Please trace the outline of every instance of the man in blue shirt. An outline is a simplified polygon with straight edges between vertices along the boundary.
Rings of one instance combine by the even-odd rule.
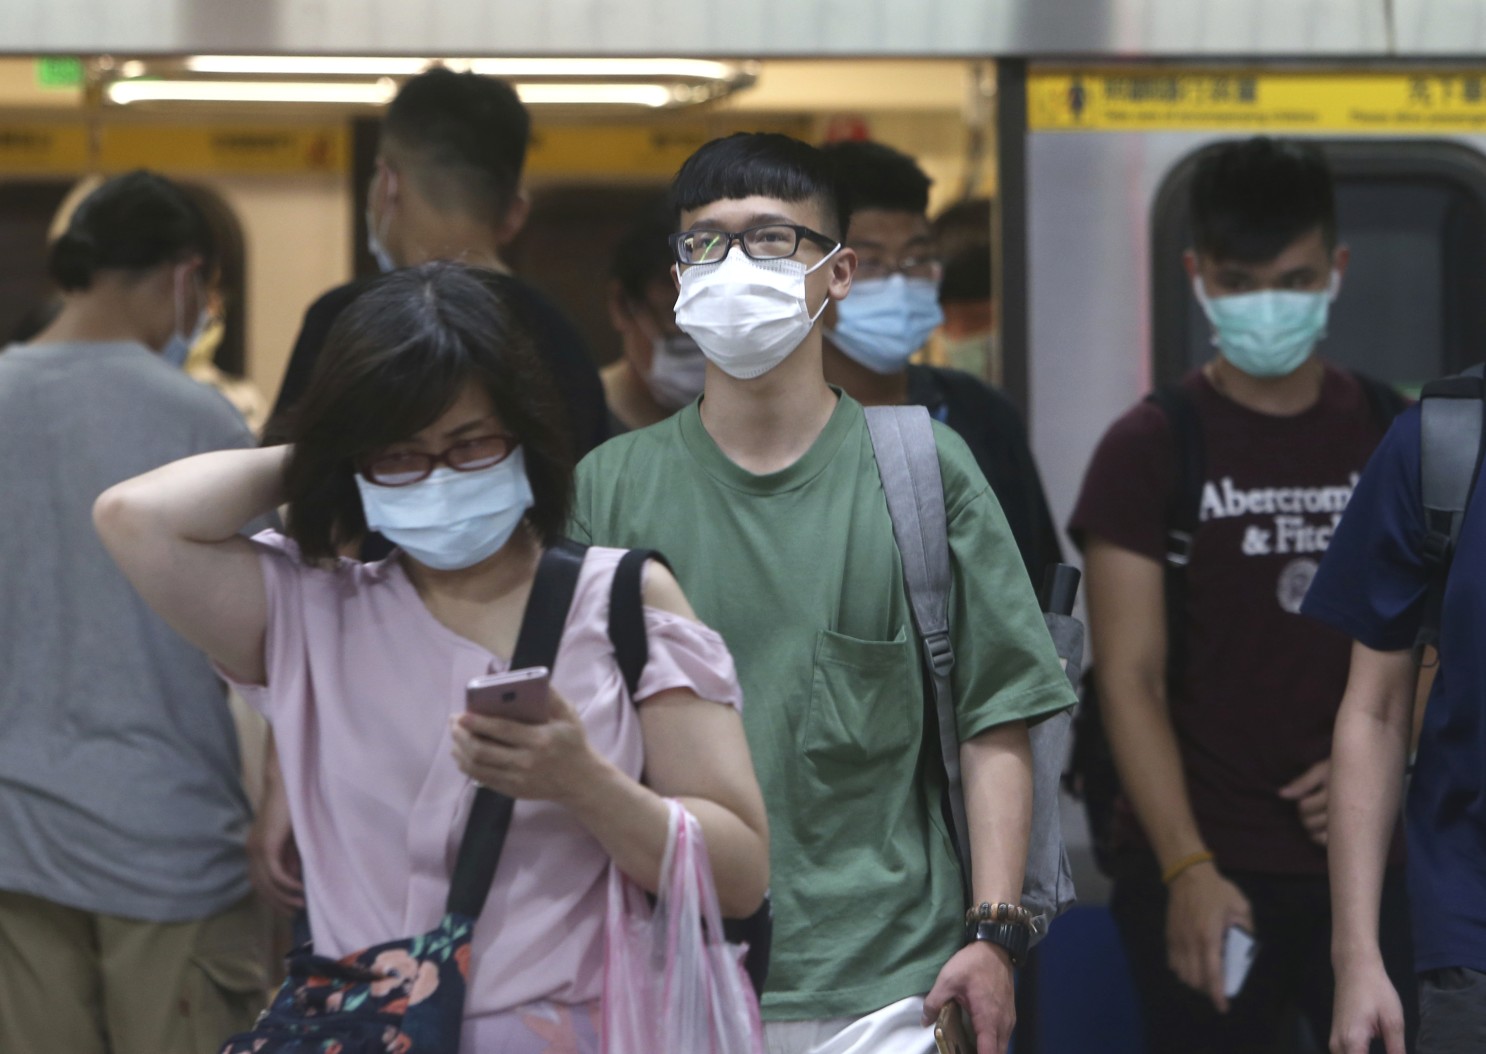
[[[1399,417],[1373,456],[1353,495],[1301,610],[1354,638],[1349,681],[1336,722],[1332,767],[1330,856],[1334,923],[1332,956],[1337,980],[1331,1049],[1334,1054],[1362,1054],[1374,1036],[1384,1039],[1388,1054],[1405,1054],[1400,1000],[1384,972],[1377,940],[1380,889],[1388,843],[1397,817],[1411,733],[1417,671],[1410,650],[1422,618],[1431,573],[1422,551],[1426,530],[1420,483],[1420,409],[1414,406]],[[1430,693],[1406,805],[1409,889],[1422,1021],[1417,1050],[1421,1054],[1486,1050],[1486,650],[1480,646],[1486,602],[1486,521],[1478,499],[1464,519],[1443,601],[1438,672]]]

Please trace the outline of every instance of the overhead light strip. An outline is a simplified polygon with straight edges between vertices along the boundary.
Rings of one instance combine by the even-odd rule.
[[[147,102],[288,103],[379,106],[388,104],[396,94],[397,86],[390,78],[361,83],[175,80],[144,79],[116,81],[104,89],[109,102],[120,105]],[[522,101],[530,105],[622,105],[653,108],[665,107],[675,101],[670,88],[657,84],[582,83],[518,83],[513,85]]]
[[[725,80],[737,75],[738,67],[721,62],[688,59],[450,58],[319,56],[237,56],[204,55],[185,58],[185,68],[196,73],[237,76],[413,76],[432,65],[443,65],[456,70],[469,70],[479,74],[515,78],[665,78]]]
[[[125,80],[111,83],[104,89],[109,102],[121,105],[143,102],[291,103],[378,106],[388,104],[396,96],[397,86],[394,81],[384,78],[376,81],[360,83],[221,81]]]

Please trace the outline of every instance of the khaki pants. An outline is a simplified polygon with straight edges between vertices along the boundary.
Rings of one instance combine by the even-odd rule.
[[[36,897],[0,891],[0,1050],[8,1054],[216,1054],[227,1035],[250,1027],[263,1003],[265,983],[262,919],[251,897],[220,914],[190,923],[153,923],[70,909]]]

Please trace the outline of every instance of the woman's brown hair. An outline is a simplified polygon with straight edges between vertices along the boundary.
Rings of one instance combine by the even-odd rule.
[[[574,460],[562,407],[552,381],[512,303],[484,273],[457,263],[435,262],[383,276],[337,318],[304,395],[287,423],[287,440],[295,445],[285,471],[289,532],[307,559],[330,557],[365,534],[367,527],[354,475],[364,458],[394,443],[405,441],[437,420],[472,381],[487,393],[504,428],[519,439],[535,501],[526,517],[546,545],[563,536],[571,508]]]

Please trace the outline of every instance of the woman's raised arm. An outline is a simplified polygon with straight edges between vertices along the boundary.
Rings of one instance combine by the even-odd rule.
[[[254,548],[237,533],[254,519],[272,512],[282,501],[282,472],[290,447],[212,452],[174,462],[110,488],[94,504],[94,522],[106,548],[147,603],[185,638],[238,678],[250,683],[263,683],[266,598],[261,569]]]

